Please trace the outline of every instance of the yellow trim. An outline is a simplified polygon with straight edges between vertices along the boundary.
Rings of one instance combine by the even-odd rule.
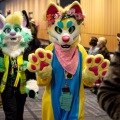
[[[20,66],[24,63],[23,59],[23,55],[21,55],[17,57],[18,70],[17,73],[16,79],[14,85],[16,88],[18,84],[20,77],[22,79],[21,84],[25,82],[26,78],[25,77],[25,73],[24,73],[19,70]],[[4,82],[2,84],[1,82],[0,89],[1,94],[3,91],[4,91],[7,79],[9,66],[9,56],[5,54],[4,55],[4,61],[5,69],[6,69],[3,75],[2,81]],[[21,90],[20,91],[23,93],[25,93],[25,86],[24,84],[24,88],[22,84],[22,89],[21,89],[21,85],[20,88]]]
[[[26,92],[26,76],[24,71],[21,71],[20,73],[21,77],[20,82],[20,92],[21,94],[25,94]]]
[[[4,91],[7,78],[8,74],[8,70],[9,62],[9,56],[5,54],[4,55],[4,61],[5,69],[6,69],[3,75],[2,80],[5,84],[2,84],[1,82],[0,89],[1,94],[3,91]]]
[[[21,55],[17,57],[17,63],[19,66],[23,65],[24,61],[23,60],[23,55]]]
[[[17,87],[19,81],[21,74],[20,76],[20,72],[18,69],[16,79],[14,83],[14,87]],[[17,68],[19,69],[19,67]]]
[[[54,43],[52,43],[46,47],[45,50],[50,50],[51,52],[54,48]]]
[[[23,63],[23,55],[21,55],[17,57],[18,70],[17,73],[16,79],[14,83],[14,87],[17,87],[18,84],[21,76],[19,68],[20,68],[20,67]]]
[[[83,78],[83,82],[85,86],[92,87],[94,84],[94,82],[89,82],[84,79]]]
[[[78,120],[84,120],[84,99],[85,101],[84,94],[84,89],[83,82],[84,84],[83,79],[83,77],[82,77],[80,89],[79,94],[80,92],[80,100],[79,109],[79,113],[78,117],[79,115]],[[85,62],[86,56],[87,58],[87,53],[83,46],[79,44],[78,45],[79,52],[80,50],[82,54],[82,71],[83,71],[86,65]]]
[[[2,80],[5,81],[7,80],[8,72],[9,60],[9,56],[5,54],[4,55],[4,62],[6,70],[5,70]]]
[[[79,111],[80,111],[78,115],[78,120],[84,120],[84,99],[85,101],[84,94],[84,89],[83,82],[81,82],[80,91],[79,89],[80,96],[79,100],[80,99],[79,107]]]
[[[51,94],[51,90],[50,85],[48,85],[45,90],[44,95],[43,93],[42,104],[42,120],[54,120],[53,110],[52,105]],[[50,111],[48,112],[45,111]],[[46,105],[46,103],[47,103],[47,104]]]
[[[45,79],[43,79],[39,78],[36,74],[37,78],[37,84],[40,86],[47,86],[50,82],[52,77]]]

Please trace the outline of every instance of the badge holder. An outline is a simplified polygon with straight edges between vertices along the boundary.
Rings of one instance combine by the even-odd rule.
[[[70,111],[72,100],[72,96],[70,92],[70,89],[68,85],[66,85],[66,86],[62,88],[62,95],[60,97],[60,103],[61,109],[64,109],[66,111]]]

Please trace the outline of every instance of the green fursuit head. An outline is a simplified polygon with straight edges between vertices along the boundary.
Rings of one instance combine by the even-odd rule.
[[[23,53],[26,47],[28,47],[28,43],[32,40],[32,35],[30,29],[26,28],[25,25],[21,24],[17,24],[16,22],[11,24],[11,21],[10,24],[8,20],[8,22],[5,22],[0,16],[0,27],[1,25],[0,30],[0,48],[1,48],[3,53],[9,55],[9,56],[14,58],[18,56],[22,53]]]

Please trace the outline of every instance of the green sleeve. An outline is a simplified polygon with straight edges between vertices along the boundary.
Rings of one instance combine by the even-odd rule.
[[[4,58],[0,57],[0,72],[4,72],[5,71]]]

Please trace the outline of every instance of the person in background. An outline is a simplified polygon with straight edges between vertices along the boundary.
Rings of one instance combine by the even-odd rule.
[[[33,18],[29,18],[26,11],[24,10],[22,10],[22,13],[23,15],[26,19],[27,23],[26,27],[30,29],[31,29],[32,36],[33,38],[29,43],[29,45],[26,51],[24,52],[29,53],[34,52],[36,49],[40,47],[41,43],[39,39],[37,37],[38,30],[38,26],[36,26],[35,21]]]
[[[96,54],[101,54],[105,57],[103,58],[110,60],[110,55],[109,51],[106,46],[107,42],[107,39],[104,37],[99,37],[98,40],[97,44],[98,50]],[[92,93],[97,94],[98,90],[98,89],[100,85],[103,80],[103,78],[101,78],[97,80],[94,84],[91,89],[90,89]]]
[[[99,37],[98,39],[97,46],[99,49],[97,53],[97,54],[101,54],[105,57],[103,58],[110,60],[110,53],[106,46],[107,42],[107,39],[104,37]]]
[[[98,49],[97,45],[98,39],[95,37],[91,37],[89,44],[91,46],[89,50],[88,49],[88,54],[91,55],[96,55],[98,51]]]
[[[29,24],[28,28],[30,28],[32,33],[33,39],[30,43],[29,45],[31,46],[31,51],[33,52],[38,48],[39,48],[41,44],[39,39],[37,38],[38,28],[40,26],[36,25],[34,18],[33,20],[33,18],[29,20]]]

